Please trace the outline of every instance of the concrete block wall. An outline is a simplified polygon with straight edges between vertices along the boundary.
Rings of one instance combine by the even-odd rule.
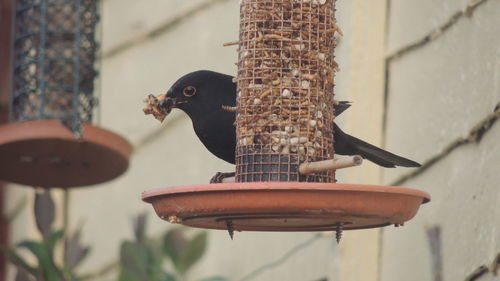
[[[422,207],[420,213],[404,227],[399,229],[389,228],[384,229],[381,255],[381,280],[387,281],[396,280],[464,280],[483,265],[490,267],[500,250],[500,124],[487,125],[486,119],[495,120],[494,110],[500,99],[500,1],[390,1],[388,37],[388,73],[385,142],[386,146],[424,164],[422,168],[411,172],[400,169],[384,171],[384,181],[424,190],[432,194],[432,202]],[[441,235],[438,241],[441,251],[430,244],[429,229],[440,228]],[[473,280],[499,280],[491,268]],[[474,139],[475,127],[479,124],[485,125],[485,133],[480,141]],[[433,268],[433,264],[443,264]]]

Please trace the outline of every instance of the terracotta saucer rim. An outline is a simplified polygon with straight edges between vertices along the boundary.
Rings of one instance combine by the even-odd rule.
[[[394,186],[371,185],[361,184],[327,183],[295,182],[247,182],[245,183],[229,183],[205,184],[177,186],[158,188],[153,189],[142,192],[141,198],[144,202],[151,203],[157,198],[172,195],[176,195],[199,192],[234,192],[257,191],[267,191],[271,190],[278,191],[312,191],[339,192],[345,191],[368,192],[376,192],[402,194],[423,198],[422,204],[430,202],[431,198],[430,194],[424,191],[404,187]]]
[[[113,147],[107,145],[108,147],[118,152],[128,159],[133,149],[132,144],[125,138],[112,131],[86,123],[83,124],[83,135],[82,139],[77,139],[71,131],[67,128],[57,119],[42,119],[38,120],[31,120],[19,122],[14,122],[0,125],[0,145],[3,145],[19,141],[41,139],[39,140],[56,139],[66,140],[72,142],[81,142],[90,141],[103,146],[104,140],[96,134],[104,134],[112,138],[116,145]],[[43,128],[45,130],[33,130],[33,128]],[[111,141],[107,141],[106,144],[110,142]]]
[[[83,124],[83,136],[78,138],[66,127],[62,123],[59,119],[40,119],[9,123],[0,125],[0,147],[6,148],[11,146],[22,145],[27,142],[40,143],[51,141],[58,141],[64,144],[71,145],[88,143],[92,145],[109,151],[108,156],[113,155],[112,161],[119,161],[122,168],[116,169],[111,173],[105,176],[101,176],[84,180],[72,180],[62,179],[37,181],[39,180],[30,179],[30,175],[20,176],[7,174],[3,175],[5,181],[30,186],[41,186],[47,188],[69,188],[99,184],[113,179],[124,173],[129,168],[129,160],[133,147],[129,141],[123,137],[109,130],[86,123]],[[42,144],[39,148],[35,148],[35,151],[41,151],[45,148]],[[96,159],[101,162],[102,157]]]

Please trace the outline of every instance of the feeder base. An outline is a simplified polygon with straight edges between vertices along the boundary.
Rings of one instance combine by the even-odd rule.
[[[91,185],[101,183],[112,179],[122,174],[128,167],[128,160],[132,147],[125,139],[109,131],[87,124],[83,125],[83,137],[79,139],[75,138],[71,131],[62,125],[59,120],[51,119],[6,124],[0,127],[0,179],[20,184],[41,187],[60,187],[64,188]]]
[[[430,201],[430,195],[424,192],[401,187],[322,183],[290,182],[254,182],[252,183],[229,183],[162,188],[143,192],[142,200],[152,204],[159,217],[173,223],[179,223],[187,226],[212,229],[227,229],[229,223],[233,230],[240,231],[334,231],[340,222],[344,230],[380,227],[392,224],[400,225],[414,217],[420,205]]]

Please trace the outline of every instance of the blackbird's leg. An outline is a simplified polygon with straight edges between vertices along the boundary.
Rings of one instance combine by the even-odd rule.
[[[211,184],[214,183],[222,183],[222,180],[226,178],[233,177],[235,176],[235,172],[221,173],[223,172],[218,172],[211,178],[210,182]]]

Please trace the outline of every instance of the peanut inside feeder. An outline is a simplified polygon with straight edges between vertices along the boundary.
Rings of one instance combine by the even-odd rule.
[[[334,19],[335,5],[334,0],[280,0],[242,0],[241,7],[238,71],[237,115],[236,182],[269,181],[294,181],[335,182],[334,170],[304,175],[299,174],[299,165],[304,162],[320,161],[333,158],[333,111],[334,97],[333,93],[334,77],[337,67],[334,58],[334,33],[338,30]]]

